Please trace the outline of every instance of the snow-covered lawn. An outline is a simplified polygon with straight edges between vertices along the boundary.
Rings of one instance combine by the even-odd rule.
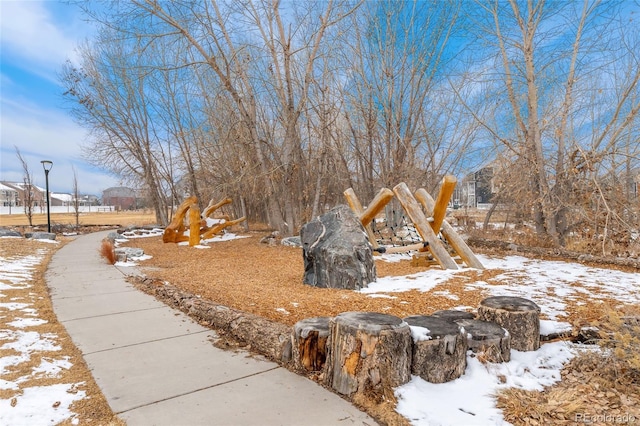
[[[410,382],[396,389],[398,400],[397,411],[416,425],[432,426],[441,425],[506,425],[500,410],[495,406],[495,394],[502,389],[512,387],[529,390],[540,390],[561,380],[560,372],[563,366],[575,356],[578,347],[568,342],[544,343],[539,350],[534,352],[511,351],[511,362],[499,364],[482,363],[470,354],[467,358],[467,368],[463,376],[451,382],[442,384],[432,384],[414,376]],[[493,296],[515,296],[530,299],[540,306],[542,315],[546,319],[541,321],[541,333],[546,335],[571,329],[571,324],[557,319],[567,316],[567,302],[572,301],[579,306],[582,300],[610,299],[630,304],[640,304],[640,274],[587,266],[576,263],[568,262],[530,259],[522,256],[491,257],[477,256],[486,268],[505,271],[486,282],[469,278],[465,287],[469,289],[480,289]],[[403,277],[388,277],[380,278],[361,291],[376,297],[414,289],[420,291],[437,291],[438,286],[453,277],[470,270],[448,271],[435,268],[425,272]],[[386,255],[386,261],[396,261],[403,255]],[[471,310],[466,306],[458,306],[459,310]]]
[[[43,262],[52,241],[42,240],[33,244],[37,247],[33,253],[27,255],[7,257],[4,252],[0,257],[0,425],[37,425],[56,424],[69,419],[76,425],[77,420],[70,404],[86,397],[85,391],[77,389],[84,384],[65,382],[61,377],[62,372],[73,367],[68,356],[61,355],[60,337],[54,333],[42,330],[47,330],[48,321],[42,318],[35,304],[44,296],[34,291],[34,271]]]

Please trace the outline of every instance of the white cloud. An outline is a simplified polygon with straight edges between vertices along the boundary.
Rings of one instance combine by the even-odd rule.
[[[22,67],[37,75],[50,80],[55,79],[55,75],[51,70],[58,69],[67,58],[73,58],[75,47],[82,37],[82,27],[77,24],[78,20],[70,20],[66,22],[56,21],[52,7],[61,7],[61,4],[54,2],[14,1],[7,2],[0,2],[1,11],[0,15],[2,30],[2,42],[3,56],[13,58],[13,62],[19,59]]]
[[[73,166],[78,176],[79,192],[100,195],[103,189],[117,184],[115,179],[91,167],[82,159],[81,148],[86,136],[85,131],[72,121],[62,110],[44,109],[33,103],[22,103],[2,98],[2,114],[0,124],[2,130],[1,180],[21,181],[23,177],[22,167],[17,160],[14,145],[18,148],[27,162],[36,184],[44,185],[44,178],[40,161],[46,159],[55,162],[50,177],[51,190],[55,192],[71,192],[73,184]]]

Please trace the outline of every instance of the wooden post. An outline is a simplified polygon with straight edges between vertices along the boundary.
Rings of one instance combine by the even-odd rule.
[[[190,225],[189,238],[189,246],[194,246],[200,244],[200,232],[201,222],[200,211],[196,203],[189,209],[189,221]]]
[[[445,269],[451,269],[458,270],[458,266],[437,237],[429,223],[419,204],[409,190],[406,184],[403,182],[394,187],[393,191],[416,228],[423,239],[429,243],[429,249],[441,266]]]
[[[483,265],[477,258],[473,252],[447,221],[443,219],[442,224],[442,234],[451,246],[467,265],[469,267],[479,269],[484,269]],[[432,214],[435,204],[435,202],[429,193],[421,187],[415,193],[415,198],[421,203],[428,215]]]
[[[163,242],[167,243],[170,242],[177,242],[181,241],[183,226],[183,221],[187,211],[192,206],[197,204],[197,196],[192,196],[183,201],[183,202],[178,208],[171,222],[165,229],[163,236]]]
[[[394,195],[392,191],[387,188],[382,188],[376,195],[372,201],[369,204],[360,217],[361,221],[364,225],[368,225],[386,205],[392,199]]]
[[[435,234],[439,233],[446,214],[447,207],[456,185],[457,180],[454,176],[446,175],[443,179],[440,190],[433,209],[433,221],[431,222],[431,226]]]
[[[349,188],[343,193],[351,209],[358,218],[362,221],[363,208],[360,202],[352,188]],[[368,237],[370,243],[374,250],[379,248],[379,244],[378,244],[374,234],[369,224],[362,224]]]
[[[482,300],[478,309],[478,318],[482,320],[496,322],[510,333],[511,337],[511,347],[517,350],[524,351],[534,351],[540,348],[540,327],[539,316],[540,310],[539,306],[530,300],[518,297],[502,296],[495,296]]]
[[[390,315],[367,312],[348,312],[340,314],[330,321],[331,330],[325,367],[325,383],[340,394],[350,396],[356,393],[372,396],[392,396],[394,388],[406,383],[410,380],[412,342],[409,325],[401,319]]]

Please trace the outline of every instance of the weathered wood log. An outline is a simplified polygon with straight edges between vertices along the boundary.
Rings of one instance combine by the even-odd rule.
[[[487,361],[497,363],[510,361],[510,351],[511,347],[510,342],[511,341],[509,332],[496,323],[485,321],[469,319],[461,319],[454,321],[459,325],[463,327],[467,337],[468,348],[472,350],[476,355]]]
[[[475,319],[475,315],[473,313],[464,311],[456,310],[440,310],[431,314],[431,316],[441,318],[448,320],[453,321],[461,319]]]
[[[390,189],[386,188],[381,188],[380,190],[369,204],[362,214],[360,218],[363,225],[367,225],[371,223],[371,221],[375,219],[379,212],[383,210],[384,208],[393,197],[393,193]]]
[[[502,296],[497,296],[484,299],[478,308],[478,319],[488,321],[492,321],[497,323],[511,334],[511,348],[522,351],[536,351],[540,346],[540,323],[539,318],[540,310],[539,306],[530,300],[518,297]]]
[[[170,224],[165,229],[163,235],[163,243],[174,242],[178,242],[187,240],[182,233],[184,229],[184,224],[183,222],[187,211],[193,206],[197,204],[197,196],[192,196],[183,201],[183,202],[178,208]]]
[[[196,203],[196,205],[191,206],[189,213],[189,246],[194,246],[200,244],[200,230],[201,224],[200,211]]]
[[[451,269],[458,270],[458,266],[437,237],[428,222],[419,204],[409,190],[404,182],[395,186],[393,190],[406,212],[424,241],[429,242],[429,249],[441,266],[445,269]]]
[[[224,229],[240,223],[246,220],[246,217],[242,217],[234,220],[227,220],[221,223],[217,224],[203,232],[201,236],[203,240],[204,239],[208,239],[220,232]]]
[[[204,209],[203,213],[203,217],[206,218],[208,217],[218,209],[224,205],[229,204],[232,202],[232,198],[225,198],[223,199],[217,203],[213,203],[213,199],[209,202],[208,206]]]
[[[316,317],[301,320],[294,325],[292,335],[292,361],[294,366],[297,370],[316,371],[322,371],[326,360],[326,355],[327,341],[330,334],[330,317]]]
[[[366,312],[347,312],[338,315],[330,321],[331,333],[328,343],[327,358],[325,366],[325,384],[340,394],[350,396],[356,393],[365,394],[371,398],[391,396],[394,388],[410,381],[412,341],[409,325],[401,319],[390,315]]]
[[[363,208],[360,202],[352,188],[349,188],[343,193],[346,199],[349,206],[354,213],[359,219],[363,225],[368,238],[370,244],[372,245],[373,249],[378,249],[379,245],[377,241],[369,223],[366,224],[362,223]]]
[[[479,269],[484,269],[484,267],[466,243],[446,220],[443,220],[441,226],[441,233],[450,245],[460,257],[466,263],[468,267]],[[436,203],[428,192],[422,188],[415,191],[415,197],[425,209],[427,215],[432,215]]]
[[[468,346],[466,337],[461,326],[450,320],[431,316],[422,316],[418,315],[404,318],[411,328],[413,343],[411,370],[413,375],[417,375],[430,383],[444,383],[455,379],[463,375],[466,367],[466,353]]]
[[[435,234],[439,233],[446,214],[447,207],[456,185],[457,179],[451,175],[446,175],[443,179],[433,210],[433,221],[431,222],[431,226]]]
[[[428,243],[416,243],[412,244],[403,246],[385,247],[383,253],[389,253],[387,254],[398,253],[405,253],[411,251],[418,251],[423,252],[428,251]]]

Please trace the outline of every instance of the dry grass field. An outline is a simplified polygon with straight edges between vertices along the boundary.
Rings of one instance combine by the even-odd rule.
[[[152,210],[137,210],[135,211],[105,212],[99,212],[81,213],[78,218],[80,226],[110,226],[147,225],[156,223],[154,214]],[[18,214],[4,215],[0,215],[0,226],[5,227],[25,227],[29,225],[27,216],[23,213]],[[72,225],[76,225],[76,217],[74,213],[51,213],[51,224]],[[34,226],[47,226],[47,217],[46,213],[39,213],[32,216]]]

